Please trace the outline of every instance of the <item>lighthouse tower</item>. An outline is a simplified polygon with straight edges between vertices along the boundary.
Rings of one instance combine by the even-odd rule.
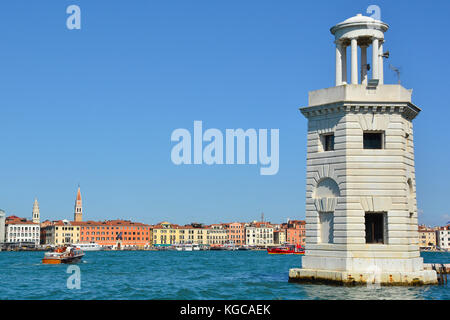
[[[388,29],[388,25],[378,20],[358,14],[332,27],[330,32],[335,36],[336,54],[335,87],[309,92],[309,105],[300,109],[302,114],[308,119],[306,199],[306,252],[302,259],[302,268],[290,269],[290,281],[334,282],[344,284],[361,284],[374,283],[392,285],[425,284],[437,283],[436,271],[425,271],[418,247],[418,229],[412,121],[421,110],[411,102],[412,90],[408,90],[398,84],[383,84],[383,59],[389,55],[383,52],[384,34]],[[347,52],[350,56],[350,68],[347,68]]]

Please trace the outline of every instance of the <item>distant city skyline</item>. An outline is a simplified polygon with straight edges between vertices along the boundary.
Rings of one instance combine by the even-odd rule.
[[[286,1],[281,4],[265,0],[248,2],[232,1],[214,3],[204,0],[193,3],[135,0],[132,5],[124,1],[77,1],[82,17],[81,30],[68,30],[66,25],[68,1],[31,2],[20,0],[0,4],[0,28],[4,45],[0,55],[2,93],[0,97],[1,143],[0,207],[8,214],[31,218],[34,197],[38,199],[41,220],[72,219],[76,191],[79,183],[83,193],[83,219],[102,220],[119,218],[154,224],[165,220],[181,224],[196,221],[206,223],[258,220],[262,211],[268,221],[282,222],[288,218],[305,220],[306,142],[307,122],[298,109],[307,105],[308,91],[333,86],[335,63],[333,40],[329,27],[359,12],[366,16],[368,5],[375,4],[381,8],[381,18],[392,27],[387,32],[385,49],[391,52],[385,66],[385,83],[398,83],[397,75],[388,66],[400,67],[402,86],[413,90],[413,102],[423,110],[414,122],[414,139],[419,223],[437,226],[450,221],[450,210],[447,200],[450,150],[446,146],[450,93],[446,76],[450,67],[445,61],[450,44],[442,39],[442,33],[429,30],[446,30],[450,3],[398,1],[357,2]],[[224,133],[227,128],[279,129],[279,169],[275,175],[260,175],[258,165],[200,165],[178,166],[171,161],[171,133],[178,128],[192,128],[193,121],[202,121],[205,128],[216,128]]]

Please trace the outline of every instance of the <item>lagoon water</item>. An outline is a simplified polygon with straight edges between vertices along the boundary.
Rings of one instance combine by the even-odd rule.
[[[87,252],[82,262],[78,264],[81,274],[81,289],[67,289],[67,280],[72,275],[66,272],[69,265],[41,265],[42,252],[0,252],[0,299],[87,299],[91,300],[98,299],[249,299],[253,300],[282,299],[437,299],[450,300],[450,285],[413,287],[382,287],[378,289],[363,287],[342,287],[323,285],[311,285],[288,283],[288,269],[301,266],[301,256],[293,255],[269,255],[263,251],[210,251],[188,252],[166,251],[107,251],[103,252]],[[450,263],[450,253],[434,253],[421,253],[426,263]]]

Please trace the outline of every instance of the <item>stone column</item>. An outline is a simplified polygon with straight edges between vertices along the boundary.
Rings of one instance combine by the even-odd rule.
[[[357,44],[357,40],[358,39],[355,38],[351,39],[351,83],[354,84],[358,84],[357,60],[358,60],[357,54],[358,50]]]
[[[360,46],[361,50],[361,83],[367,85],[367,45],[362,45]]]
[[[383,84],[384,82],[384,78],[383,61],[383,44],[380,40],[379,47],[379,63],[378,67],[379,79],[379,84]]]
[[[379,79],[378,67],[379,61],[379,51],[378,53],[379,47],[379,42],[377,38],[374,38],[372,44],[372,79]]]
[[[342,65],[342,84],[347,84],[347,46],[343,43],[341,41],[341,47]]]
[[[342,84],[342,60],[342,56],[341,51],[342,53],[342,47],[341,43],[337,42],[336,43],[336,86],[338,86]]]

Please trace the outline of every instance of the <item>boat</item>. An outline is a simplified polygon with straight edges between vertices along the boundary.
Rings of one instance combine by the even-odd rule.
[[[221,245],[212,245],[211,247],[210,245],[210,250],[217,250],[217,251],[221,250],[225,250],[223,246]]]
[[[237,250],[241,251],[245,251],[250,250],[249,246],[247,245],[241,245],[243,246],[239,246]]]
[[[227,243],[223,245],[223,249],[225,250],[232,251],[237,250],[237,247],[233,244],[235,243]]]
[[[185,243],[186,244],[181,243],[180,244],[176,244],[172,246],[177,251],[191,251],[196,250],[194,251],[200,250],[199,246],[197,244]]]
[[[99,251],[104,250],[104,248],[98,244],[96,243],[79,243],[78,242],[77,247],[83,251]]]
[[[299,245],[289,244],[284,245],[278,247],[268,248],[267,251],[270,254],[304,254],[305,252],[304,248],[303,248]]]
[[[84,256],[84,252],[80,248],[69,246],[65,247],[59,247],[54,250],[50,252],[46,252],[42,261],[43,264],[54,264],[71,263],[75,263],[81,261],[82,257]]]

